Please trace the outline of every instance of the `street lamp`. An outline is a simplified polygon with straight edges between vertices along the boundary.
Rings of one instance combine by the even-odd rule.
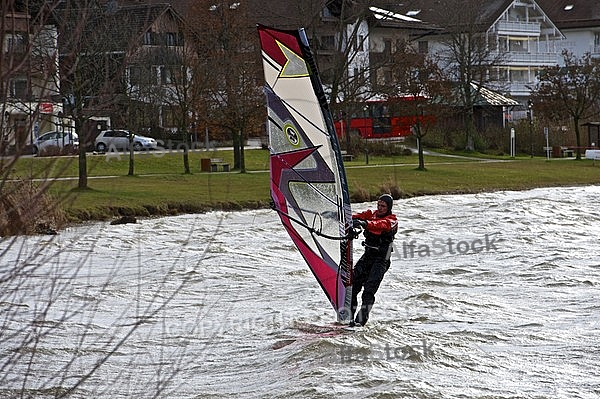
[[[531,157],[532,159],[534,155],[533,138],[533,124],[532,111],[533,103],[532,99],[528,99],[528,107],[527,116],[529,124],[530,143],[531,149]]]

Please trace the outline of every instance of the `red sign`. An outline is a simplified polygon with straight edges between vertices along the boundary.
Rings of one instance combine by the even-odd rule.
[[[53,112],[53,104],[51,103],[40,103],[39,109],[40,111],[40,113],[47,114],[52,114]]]

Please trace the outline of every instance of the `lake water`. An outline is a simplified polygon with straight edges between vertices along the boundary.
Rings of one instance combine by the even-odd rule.
[[[598,253],[600,230],[600,187],[574,187],[468,195],[431,196],[395,201],[394,209],[400,223],[392,265],[380,288],[369,325],[351,332],[334,325],[335,313],[272,211],[219,212],[141,220],[136,224],[112,226],[105,222],[63,230],[58,236],[23,237],[0,241],[0,324],[0,397],[51,397],[65,395],[80,398],[156,397],[173,398],[330,398],[335,397],[412,398],[600,398],[600,257]],[[354,204],[354,210],[362,210],[375,204]],[[358,239],[355,245],[355,260],[362,254]]]

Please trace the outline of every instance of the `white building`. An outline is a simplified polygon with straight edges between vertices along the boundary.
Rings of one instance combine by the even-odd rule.
[[[591,54],[594,58],[600,58],[600,1],[592,0],[537,0],[540,5],[561,31],[565,37],[559,46],[573,53],[576,57],[580,57],[587,53]]]
[[[486,86],[518,100],[521,104],[525,105],[530,94],[530,89],[536,82],[537,73],[546,67],[556,65],[560,56],[564,36],[536,0],[490,0],[483,2],[467,2],[469,8],[456,12],[449,3],[432,0],[404,1],[401,6],[395,7],[395,12],[407,16],[413,17],[438,28],[416,39],[419,49],[426,49],[432,55],[444,60],[444,53],[447,49],[445,44],[449,38],[448,30],[464,24],[467,30],[475,26],[481,34],[485,36],[487,45],[491,51],[489,57],[498,56],[489,70],[487,81],[482,83]]]

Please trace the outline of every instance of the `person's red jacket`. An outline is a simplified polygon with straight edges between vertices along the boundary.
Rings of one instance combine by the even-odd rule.
[[[366,211],[354,214],[352,219],[358,219],[367,221],[367,231],[371,233],[376,235],[380,235],[383,233],[391,232],[397,229],[397,220],[396,215],[392,214],[388,214],[382,217],[377,217],[377,211],[367,210]]]

